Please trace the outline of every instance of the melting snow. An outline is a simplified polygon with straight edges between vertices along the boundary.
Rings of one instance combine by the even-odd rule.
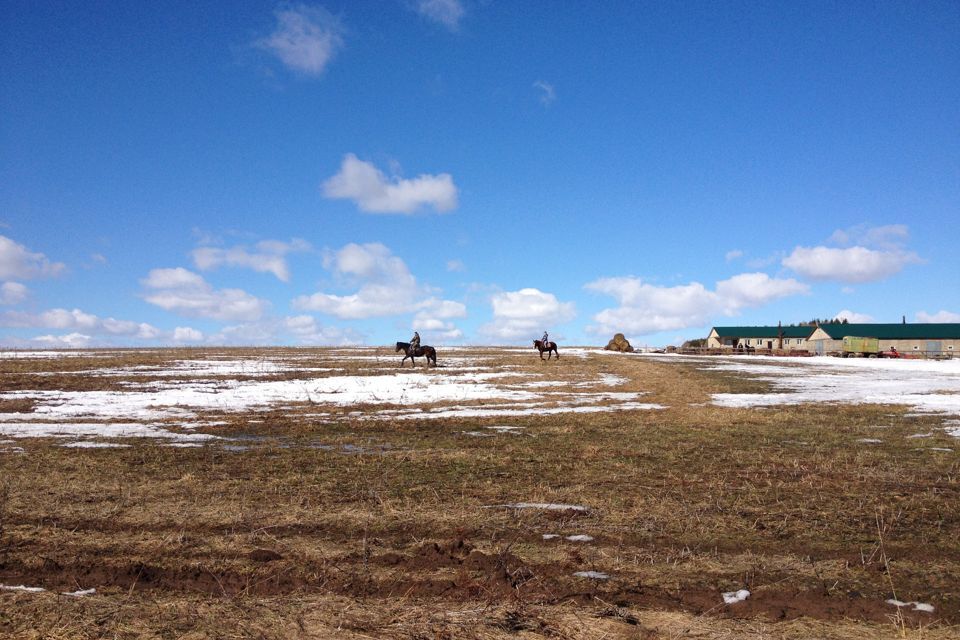
[[[899,607],[905,607],[912,606],[913,610],[931,613],[934,611],[934,607],[930,604],[913,601],[911,602],[905,602],[894,599],[887,599],[886,603]]]
[[[76,441],[63,444],[60,446],[74,448],[122,448],[129,447],[132,445],[106,442],[88,441]]]
[[[725,604],[735,604],[743,601],[750,597],[751,593],[748,589],[742,589],[734,592],[726,592],[722,594],[723,599]]]
[[[0,422],[0,435],[19,437],[60,437],[75,438],[87,436],[114,438],[132,437],[143,438],[161,438],[186,441],[199,441],[217,439],[212,434],[176,433],[167,430],[158,425],[150,425],[139,423],[45,423],[41,422],[7,423]]]
[[[731,356],[713,360],[695,359],[707,369],[748,374],[773,385],[773,392],[756,394],[721,393],[713,395],[714,404],[727,407],[745,407],[808,403],[881,404],[905,404],[921,415],[933,412],[960,414],[960,359],[941,361],[816,357],[800,359],[792,358]]]
[[[522,502],[520,503],[493,505],[486,508],[500,508],[523,509],[561,510],[568,510],[584,512],[589,510],[587,506],[553,503],[530,503]]]
[[[22,585],[8,585],[0,584],[0,590],[17,591],[27,592],[34,593],[44,592],[46,589],[39,587],[30,587]]]
[[[605,580],[609,579],[609,575],[605,573],[591,570],[592,571],[583,571],[575,572],[573,575],[577,577],[589,578],[590,579]]]
[[[0,399],[28,399],[34,402],[31,412],[0,414],[0,436],[47,437],[162,438],[187,442],[213,439],[211,435],[175,433],[169,427],[188,429],[224,423],[199,420],[205,412],[237,413],[295,406],[299,409],[312,405],[348,407],[355,405],[359,408],[349,415],[362,419],[414,419],[502,417],[663,409],[661,405],[639,402],[642,393],[583,390],[579,387],[618,386],[627,380],[611,374],[548,382],[550,391],[522,386],[532,376],[548,375],[502,370],[510,365],[501,365],[487,356],[454,357],[446,360],[469,371],[392,371],[386,374],[332,375],[292,380],[264,380],[255,378],[286,372],[328,372],[333,369],[299,367],[296,355],[263,358],[183,359],[164,364],[86,371],[95,375],[138,376],[147,375],[159,378],[144,384],[120,379],[120,390],[69,391],[45,390],[22,390],[0,393]],[[360,353],[351,359],[389,361],[395,358]],[[64,357],[77,352],[43,352],[42,357]],[[489,362],[498,370],[478,371],[476,364]],[[370,411],[365,405],[395,405],[380,411]],[[494,427],[496,433],[518,433],[516,428]],[[573,353],[585,357],[594,351],[582,350]],[[344,357],[328,351],[326,356],[339,360]],[[17,352],[17,357],[26,357],[28,352]],[[328,412],[312,414],[328,418]]]

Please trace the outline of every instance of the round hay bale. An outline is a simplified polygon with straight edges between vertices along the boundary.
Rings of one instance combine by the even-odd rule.
[[[624,352],[633,352],[634,350],[628,341],[622,333],[617,333],[608,343],[605,348],[605,350]]]

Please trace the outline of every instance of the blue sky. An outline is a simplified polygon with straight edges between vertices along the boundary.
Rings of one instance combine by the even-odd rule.
[[[419,330],[426,344],[523,344],[547,330],[563,344],[603,344],[618,330],[637,344],[663,345],[705,335],[712,325],[788,323],[843,314],[852,320],[960,322],[960,37],[960,5],[954,2],[882,3],[533,3],[457,0],[382,0],[296,4],[236,3],[4,2],[0,18],[0,342],[25,347],[172,344],[389,344]]]

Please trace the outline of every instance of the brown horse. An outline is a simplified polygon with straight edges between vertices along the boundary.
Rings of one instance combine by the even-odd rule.
[[[545,343],[540,340],[533,340],[534,347],[538,349],[540,353],[540,359],[544,360],[542,353],[547,352],[548,356],[547,361],[551,358],[554,352],[556,356],[559,360],[559,353],[555,342],[549,341]]]
[[[404,351],[405,356],[401,362],[401,366],[403,366],[407,357],[411,359],[413,366],[415,366],[415,357],[426,357],[428,367],[431,361],[435,367],[437,364],[436,351],[432,346],[424,345],[414,351],[411,347],[410,343],[404,342],[396,342],[396,352]]]

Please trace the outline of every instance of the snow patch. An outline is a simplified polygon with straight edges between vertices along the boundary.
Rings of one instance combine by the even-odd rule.
[[[609,575],[605,573],[591,570],[592,571],[580,571],[573,574],[576,577],[589,578],[587,579],[605,580],[609,579]]]
[[[47,591],[43,588],[39,587],[30,587],[23,585],[10,585],[0,584],[0,590],[15,591],[27,592],[32,593],[37,593]]]
[[[913,601],[909,602],[906,602],[895,599],[887,599],[886,603],[899,607],[912,607],[914,611],[920,611],[929,613],[933,613],[934,607],[930,604]]]
[[[750,590],[744,589],[732,592],[726,592],[722,594],[724,603],[730,605],[744,601],[751,596]]]
[[[73,448],[126,448],[132,446],[128,444],[123,444],[106,442],[90,441],[73,441],[59,446]]]
[[[531,509],[550,510],[568,510],[582,512],[589,511],[589,508],[581,505],[577,505],[556,503],[533,503],[522,502],[518,503],[494,505],[490,505],[485,508]]]

